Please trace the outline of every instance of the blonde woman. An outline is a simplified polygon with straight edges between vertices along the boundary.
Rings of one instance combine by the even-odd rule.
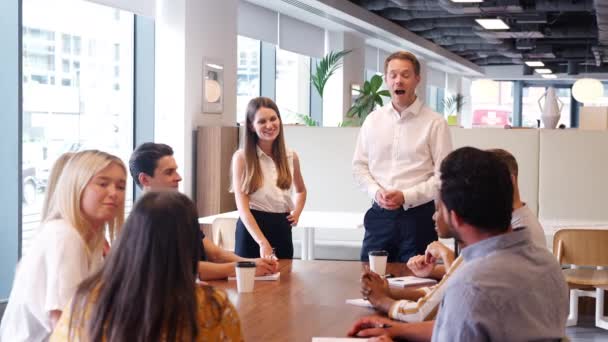
[[[200,248],[198,217],[196,205],[184,195],[173,191],[148,191],[134,206],[115,245],[111,251],[101,270],[81,283],[71,304],[66,309],[51,338],[51,342],[82,341],[202,341],[230,341],[239,342],[243,340],[238,314],[225,293],[210,286],[200,286],[195,283],[198,267]]]
[[[293,245],[291,227],[297,224],[306,200],[306,189],[300,169],[299,159],[296,153],[286,148],[280,114],[277,106],[270,98],[259,97],[251,100],[247,107],[244,149],[235,152],[232,162],[232,185],[240,218],[237,222],[235,252],[239,256],[250,258],[269,257],[274,254],[278,258],[293,259]]]
[[[63,309],[74,294],[79,283],[100,268],[102,260],[102,251],[106,232],[112,242],[124,219],[124,213],[126,178],[126,168],[119,158],[101,151],[90,150],[76,153],[68,162],[58,180],[48,217],[43,223],[27,255],[23,257],[18,267],[8,305],[0,326],[0,340],[16,342],[23,341],[46,341],[60,317]]]
[[[45,222],[48,217],[51,205],[53,195],[59,178],[65,166],[74,153],[70,152],[66,152],[59,156],[51,168],[47,182],[46,190],[41,214],[41,222]]]

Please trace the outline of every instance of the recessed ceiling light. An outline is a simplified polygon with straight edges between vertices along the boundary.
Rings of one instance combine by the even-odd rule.
[[[474,20],[484,28],[488,30],[502,30],[509,29],[509,26],[501,19],[495,18],[497,19],[476,19]]]
[[[524,63],[530,67],[543,67],[545,66],[543,62],[541,61],[527,61]]]
[[[551,74],[552,72],[552,70],[547,68],[543,68],[539,69],[535,69],[536,72],[540,74]]]
[[[556,79],[557,77],[557,75],[553,74],[545,74],[541,75],[543,78],[548,79]]]

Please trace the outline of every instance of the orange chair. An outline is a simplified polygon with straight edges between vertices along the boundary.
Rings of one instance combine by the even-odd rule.
[[[604,305],[604,292],[608,287],[608,229],[593,229],[570,228],[557,231],[553,240],[553,251],[560,264],[571,265],[571,268],[563,271],[570,288],[570,311],[567,326],[576,325],[578,320],[578,298],[584,296],[596,298],[595,321],[596,326],[603,329],[608,329],[608,317],[603,315]],[[580,266],[588,266],[581,269]]]

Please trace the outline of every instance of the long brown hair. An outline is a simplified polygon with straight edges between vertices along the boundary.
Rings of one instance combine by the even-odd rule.
[[[200,242],[196,207],[186,196],[177,192],[148,192],[136,203],[116,243],[112,248],[103,268],[80,285],[73,300],[69,328],[69,340],[106,341],[194,341],[199,332],[195,277],[198,265]],[[206,302],[211,304],[213,317],[207,317],[212,326],[220,323],[224,305],[215,300],[210,289],[205,289]],[[82,328],[85,336],[76,336]]]
[[[247,194],[251,194],[260,188],[263,183],[263,177],[257,153],[257,144],[259,139],[253,127],[255,116],[260,108],[269,108],[276,112],[279,119],[280,130],[278,135],[272,145],[272,157],[275,163],[277,170],[277,186],[281,189],[285,190],[290,188],[292,183],[292,175],[289,167],[284,138],[282,119],[278,108],[274,101],[266,97],[258,97],[251,100],[247,106],[246,119],[246,129],[244,146],[245,160],[245,171],[243,174],[241,191]]]

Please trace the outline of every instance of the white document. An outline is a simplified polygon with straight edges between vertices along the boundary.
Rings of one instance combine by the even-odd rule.
[[[437,282],[436,280],[428,278],[421,278],[413,276],[403,276],[405,277],[388,278],[388,282],[391,287],[398,287],[421,286],[428,286],[436,284]]]
[[[369,341],[369,339],[356,338],[340,337],[313,337],[311,342],[332,342],[336,341],[349,342],[362,342]]]
[[[275,281],[279,280],[280,276],[280,272],[277,272],[277,273],[264,276],[257,276],[256,275],[255,280],[260,281]],[[235,279],[237,278],[232,276],[227,279],[229,280],[237,280]]]
[[[373,306],[368,300],[360,298],[356,298],[358,299],[347,299],[346,302],[348,304],[354,305],[355,306],[368,307],[372,308]]]

